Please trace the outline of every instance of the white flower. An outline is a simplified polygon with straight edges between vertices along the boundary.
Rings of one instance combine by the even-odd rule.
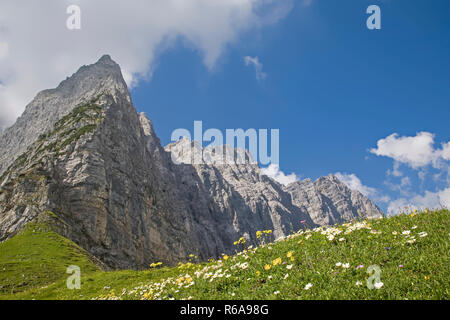
[[[420,232],[419,235],[421,237],[426,237],[428,234],[425,232]]]
[[[362,284],[362,282],[360,281],[358,281],[354,284],[357,286],[361,286]]]
[[[345,238],[341,237],[343,238],[339,238],[339,242],[341,242],[345,241]]]
[[[411,228],[412,229],[416,229],[418,227],[416,225]]]
[[[350,264],[348,263],[346,263],[341,266],[346,269],[350,267]]]
[[[276,295],[280,294],[280,291],[275,291],[274,294]]]
[[[406,242],[410,244],[411,244],[415,243],[416,239],[414,238],[411,239]]]
[[[284,276],[284,280],[286,280],[289,276],[289,274],[287,274]]]
[[[404,231],[403,230],[402,235],[409,235],[410,233],[410,231],[408,230]]]
[[[307,285],[306,283],[304,290],[308,290],[314,285],[310,283],[309,283]]]
[[[235,296],[235,293],[232,293],[231,296]]]
[[[379,288],[383,287],[384,283],[382,282],[376,282],[375,284],[374,282],[374,287],[377,289],[381,289]]]
[[[334,239],[334,235],[329,235],[328,238],[329,241],[333,241]]]
[[[343,264],[340,262],[338,262],[335,264],[337,268],[338,267],[339,267]]]
[[[392,232],[393,235],[397,235],[399,233],[395,231]]]
[[[287,265],[286,268],[289,270],[291,270],[293,266],[292,263],[291,265]]]

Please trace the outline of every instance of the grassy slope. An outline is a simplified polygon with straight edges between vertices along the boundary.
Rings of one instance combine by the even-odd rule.
[[[99,270],[96,266],[90,259],[88,254],[82,249],[69,240],[52,231],[50,227],[45,223],[40,223],[32,222],[27,225],[22,232],[11,239],[0,244],[0,296],[25,291],[33,288],[42,287],[69,276],[66,272],[66,268],[70,265],[77,265],[88,272]]]
[[[89,299],[97,297],[111,299],[191,298],[196,299],[448,299],[450,295],[450,265],[449,256],[450,212],[446,210],[401,216],[360,223],[360,229],[347,225],[328,229],[327,234],[315,231],[293,235],[284,240],[242,252],[237,255],[208,263],[196,264],[185,264],[178,267],[154,269],[145,271],[125,271],[105,272],[96,270],[83,252],[67,240],[51,232],[36,231],[31,225],[24,233],[0,245],[0,270],[7,268],[0,276],[0,299]],[[65,286],[65,267],[70,264],[78,264],[82,271],[82,290],[68,290]],[[382,288],[370,290],[366,287],[368,265],[378,265],[381,269]],[[346,268],[336,266],[338,262],[349,263],[350,267]],[[333,240],[328,239],[328,234],[340,232]],[[313,284],[310,289],[304,290],[307,283]],[[10,291],[23,291],[11,296]],[[45,284],[54,282],[46,288],[40,288]],[[422,231],[428,234],[423,237],[419,236]],[[265,265],[271,265],[270,270],[265,270]],[[409,229],[410,235],[401,235]],[[413,238],[415,242],[411,244],[407,242]],[[277,264],[276,258],[280,258],[281,263]],[[363,285],[357,286],[358,280]]]

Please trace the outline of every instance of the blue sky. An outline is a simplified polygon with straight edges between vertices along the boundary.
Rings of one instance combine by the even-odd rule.
[[[376,199],[388,195],[392,201],[402,197],[409,200],[428,191],[435,192],[448,187],[445,169],[436,169],[431,165],[413,169],[406,162],[401,165],[402,177],[395,177],[386,173],[393,168],[394,158],[376,156],[368,150],[377,147],[377,141],[394,133],[412,137],[423,131],[434,134],[435,149],[439,149],[441,143],[449,141],[450,95],[450,1],[314,1],[307,7],[298,2],[287,16],[277,24],[243,36],[227,48],[211,71],[203,64],[201,54],[180,41],[159,57],[157,66],[150,81],[142,83],[132,90],[132,96],[139,111],[145,111],[153,120],[157,133],[164,144],[169,143],[172,131],[177,128],[186,128],[193,131],[193,120],[202,120],[204,128],[244,128],[280,128],[280,167],[283,172],[313,178],[338,172],[356,175],[364,185],[376,189]],[[365,10],[372,3],[381,7],[382,30],[367,30]],[[258,57],[267,76],[264,80],[257,81],[254,68],[244,65],[244,56]],[[406,176],[412,182],[408,193],[395,191],[392,184],[399,186]],[[386,210],[390,202],[377,201],[380,207]],[[431,176],[442,171],[441,180],[435,180]],[[427,175],[421,181],[417,173],[426,171]]]
[[[11,125],[38,91],[54,87],[81,66],[95,62],[104,54],[109,54],[121,67],[138,111],[145,111],[150,117],[163,144],[169,143],[172,131],[178,128],[193,130],[193,120],[202,120],[204,129],[280,129],[280,167],[266,172],[282,182],[296,177],[313,179],[332,173],[337,174],[347,185],[368,195],[385,211],[411,205],[422,207],[450,206],[450,148],[448,122],[450,111],[450,3],[446,0],[227,0],[152,1],[66,0],[46,2],[3,0],[0,5],[0,130]],[[366,10],[370,4],[381,7],[381,30],[368,30]],[[245,56],[258,61],[263,66],[259,78],[253,64],[246,65]],[[78,6],[79,24],[74,26],[70,7]]]

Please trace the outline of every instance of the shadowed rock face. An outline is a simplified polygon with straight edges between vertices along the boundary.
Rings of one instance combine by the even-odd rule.
[[[14,235],[25,225],[46,210],[54,212],[59,220],[57,231],[71,239],[112,268],[143,268],[156,261],[172,264],[184,260],[193,252],[203,260],[234,250],[233,242],[244,235],[249,243],[256,244],[256,230],[271,229],[276,237],[282,237],[307,225],[330,224],[365,216],[373,217],[382,215],[375,205],[359,193],[348,189],[335,178],[326,177],[315,182],[293,184],[286,188],[261,173],[259,166],[252,164],[206,164],[191,165],[179,152],[186,146],[203,151],[189,141],[183,140],[163,148],[153,129],[153,125],[145,114],[137,114],[118,65],[105,55],[95,64],[83,67],[55,89],[43,91],[37,95],[14,125],[6,130],[0,137],[0,242]],[[171,161],[171,153],[180,158],[180,165]]]

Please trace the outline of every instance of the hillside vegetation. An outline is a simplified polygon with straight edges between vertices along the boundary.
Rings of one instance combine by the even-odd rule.
[[[270,229],[257,233],[262,245],[254,248],[247,247],[243,238],[236,242],[236,254],[231,256],[224,255],[221,259],[204,263],[196,263],[196,256],[188,257],[192,261],[173,267],[163,267],[156,261],[145,271],[103,271],[96,267],[86,252],[68,240],[55,233],[46,224],[30,223],[22,233],[0,244],[0,299],[449,299],[450,262],[449,258],[450,214],[448,210],[428,211],[408,214],[382,219],[355,222],[333,227],[302,231],[273,243],[265,243],[270,235]],[[81,290],[69,290],[66,286],[66,268],[70,265],[78,265],[81,270]]]

